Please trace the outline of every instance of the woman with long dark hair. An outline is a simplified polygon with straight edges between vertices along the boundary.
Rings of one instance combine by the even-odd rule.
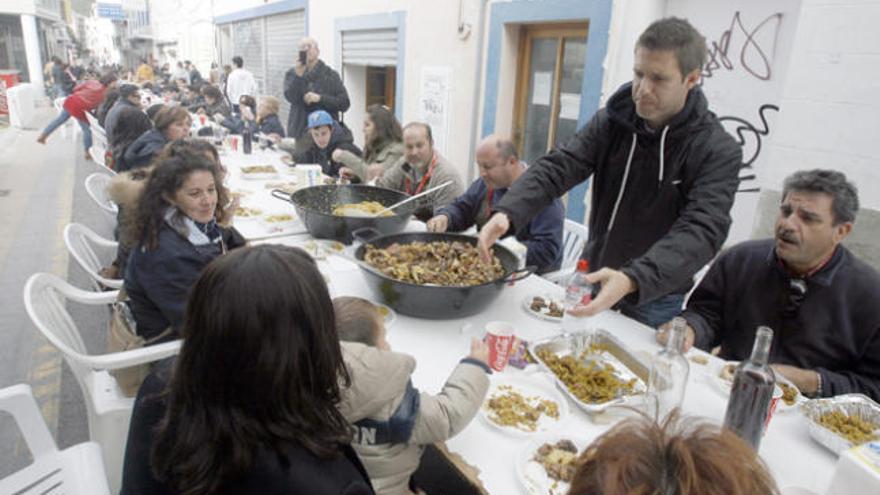
[[[337,336],[332,303],[322,276],[310,256],[300,249],[274,245],[264,245],[235,251],[210,263],[193,286],[188,302],[181,351],[174,364],[158,368],[144,381],[134,407],[124,462],[122,494],[300,494],[373,494],[368,478],[351,446],[350,427],[338,409],[344,387],[350,383]]]
[[[133,247],[125,273],[124,284],[130,298],[129,305],[137,325],[137,333],[147,339],[156,342],[175,338],[183,317],[186,295],[201,271],[212,260],[231,249],[244,245],[244,240],[234,229],[221,226],[218,221],[224,218],[227,193],[222,183],[219,167],[200,152],[182,152],[177,156],[157,161],[148,181],[138,200],[135,215],[123,233],[125,243]]]
[[[367,110],[367,114],[364,120],[363,128],[365,145],[363,159],[355,154],[344,150],[335,151],[333,160],[342,163],[345,168],[341,173],[347,176],[356,175],[363,181],[369,181],[381,175],[404,155],[401,126],[392,112],[386,107],[382,105],[371,105]]]

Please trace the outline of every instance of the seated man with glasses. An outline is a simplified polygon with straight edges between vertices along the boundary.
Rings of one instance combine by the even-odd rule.
[[[722,253],[692,295],[683,314],[689,325],[686,345],[708,350],[720,345],[720,357],[731,361],[749,358],[757,326],[766,325],[775,330],[769,359],[776,371],[794,383],[804,395],[822,397],[858,392],[880,401],[880,274],[840,244],[852,230],[858,208],[857,190],[842,173],[829,170],[798,171],[785,180],[775,238],[743,242]],[[666,332],[659,332],[657,338],[663,343],[666,339]]]
[[[473,182],[467,190],[452,203],[437,210],[435,216],[427,222],[428,230],[433,232],[462,231],[474,225],[479,229],[487,222],[492,215],[495,204],[502,198],[509,188],[525,171],[525,165],[519,160],[515,147],[511,141],[497,136],[489,136],[480,143],[476,151],[476,158],[479,168],[480,178]],[[555,199],[552,203],[531,220],[528,225],[517,233],[516,238],[527,247],[526,263],[537,267],[537,273],[544,273],[559,269],[563,255],[562,246],[564,212],[560,199]]]

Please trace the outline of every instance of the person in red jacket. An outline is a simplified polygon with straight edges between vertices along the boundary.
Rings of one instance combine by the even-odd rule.
[[[102,101],[107,90],[116,84],[117,76],[113,73],[107,73],[98,80],[87,80],[76,86],[71,95],[66,98],[61,113],[42,132],[36,141],[44,145],[51,133],[67,121],[71,116],[77,119],[83,133],[83,141],[86,161],[90,159],[89,150],[92,145],[92,137],[90,127],[85,112],[94,111]]]

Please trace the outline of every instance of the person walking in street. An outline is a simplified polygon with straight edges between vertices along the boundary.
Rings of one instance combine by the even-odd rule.
[[[83,133],[83,143],[85,150],[85,160],[91,160],[89,150],[92,145],[92,136],[90,126],[85,113],[94,111],[102,101],[107,90],[115,86],[117,79],[116,73],[107,73],[98,80],[91,79],[87,80],[75,87],[72,94],[66,98],[63,104],[63,108],[57,118],[52,121],[42,132],[37,139],[38,143],[45,144],[50,134],[72,117],[76,119]]]
[[[350,106],[349,96],[338,73],[320,60],[317,42],[311,38],[303,38],[299,45],[299,55],[293,68],[287,71],[284,82],[284,96],[290,103],[287,136],[293,138],[299,138],[307,131],[307,116],[316,110],[324,110],[337,122],[341,123],[341,113],[347,111]]]

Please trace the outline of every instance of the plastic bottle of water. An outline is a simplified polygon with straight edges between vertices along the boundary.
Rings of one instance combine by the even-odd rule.
[[[569,280],[566,290],[564,302],[564,312],[562,320],[562,326],[564,331],[569,332],[581,331],[586,329],[586,325],[587,317],[576,317],[568,313],[568,310],[579,304],[585,305],[590,302],[592,297],[593,285],[586,280],[586,276],[589,270],[589,264],[587,260],[581,259],[577,264],[576,269]]]

